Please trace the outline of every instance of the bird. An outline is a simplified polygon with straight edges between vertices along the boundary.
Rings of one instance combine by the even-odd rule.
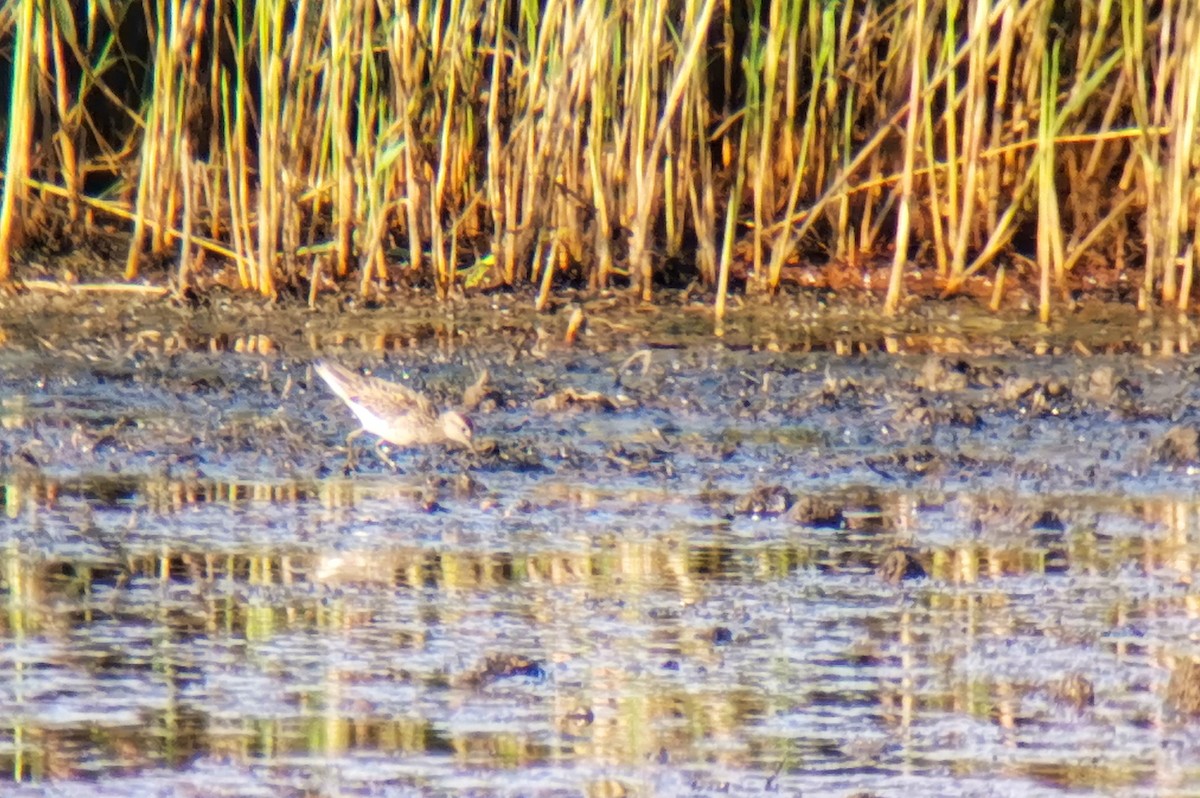
[[[314,370],[357,417],[363,427],[348,436],[348,442],[364,431],[402,448],[442,444],[456,444],[473,451],[473,425],[468,417],[451,409],[439,413],[431,400],[422,394],[403,385],[372,376],[364,376],[331,361],[320,360],[314,363]]]

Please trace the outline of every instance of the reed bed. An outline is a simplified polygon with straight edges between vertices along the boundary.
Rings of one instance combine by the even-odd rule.
[[[198,290],[222,279],[267,296],[348,288],[368,296],[398,281],[426,283],[442,297],[498,285],[533,285],[541,308],[567,280],[597,288],[626,284],[648,302],[663,281],[695,281],[714,290],[718,317],[732,282],[773,293],[805,274],[853,270],[887,272],[885,310],[895,313],[918,276],[946,295],[987,279],[998,307],[1012,272],[1036,284],[1043,320],[1066,287],[1125,280],[1131,301],[1189,307],[1199,215],[1200,1],[1050,0],[785,0],[645,2],[446,0],[393,4],[360,0],[157,0],[70,4],[16,0],[0,9],[0,37],[11,87],[0,225],[0,282],[18,279],[14,256],[23,242],[82,239],[100,223],[128,235],[127,281],[165,262],[176,290]]]

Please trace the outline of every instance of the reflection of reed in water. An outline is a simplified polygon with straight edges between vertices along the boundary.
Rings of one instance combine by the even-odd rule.
[[[1200,663],[1188,656],[1175,662],[1171,670],[1164,698],[1164,704],[1169,713],[1180,716],[1200,717]]]

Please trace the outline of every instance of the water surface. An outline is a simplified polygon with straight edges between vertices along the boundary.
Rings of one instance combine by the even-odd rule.
[[[340,319],[247,311],[240,317],[163,307],[141,313],[101,303],[53,326],[54,306],[9,322],[0,356],[0,475],[3,479],[0,751],[5,795],[855,795],[1196,794],[1200,756],[1184,666],[1197,658],[1197,456],[1187,450],[1200,413],[1189,325],[1165,320],[1151,332],[1094,310],[1059,328],[1034,330],[948,310],[942,315],[872,328],[868,313],[815,307],[747,309],[716,339],[701,310],[596,308],[575,347],[559,342],[565,318],[531,316],[508,306],[399,321],[386,311],[353,312]],[[344,441],[355,420],[310,372],[320,354],[455,401],[485,368],[496,390],[475,412],[482,452],[391,451],[391,468],[360,438],[358,468],[348,469]],[[888,580],[879,568],[903,551],[925,576]],[[596,401],[547,402],[568,390]]]

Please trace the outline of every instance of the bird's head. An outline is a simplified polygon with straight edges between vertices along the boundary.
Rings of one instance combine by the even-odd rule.
[[[457,412],[447,410],[441,417],[443,431],[446,439],[460,444],[469,449],[474,450],[473,439],[473,425],[469,418]]]

